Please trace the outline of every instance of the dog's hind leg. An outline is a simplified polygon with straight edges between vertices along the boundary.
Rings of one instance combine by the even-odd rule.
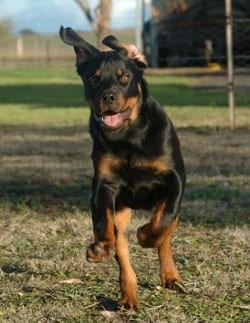
[[[138,241],[141,246],[150,248],[159,247],[163,242],[169,229],[176,220],[178,216],[181,201],[183,192],[183,184],[179,176],[174,172],[169,176],[169,182],[171,182],[171,187],[170,184],[167,190],[166,188],[167,193],[166,197],[158,202],[153,216],[149,222],[138,229],[137,233]]]
[[[114,221],[115,223],[116,245],[116,253],[115,257],[119,265],[120,271],[120,279],[121,299],[118,305],[127,309],[136,310],[138,309],[137,294],[137,282],[136,275],[131,265],[129,257],[128,244],[126,233],[127,228],[130,222],[131,214],[131,210],[127,207],[116,213]]]
[[[154,214],[150,222],[139,228],[137,232],[138,241],[141,246],[146,247],[157,248],[159,257],[161,272],[161,281],[163,286],[168,288],[180,290],[180,288],[175,284],[181,282],[180,276],[176,268],[172,254],[171,243],[171,237],[177,226],[178,222],[178,214],[182,193],[182,183],[177,177],[172,179],[172,185],[168,192],[166,199],[158,203]]]
[[[141,228],[139,228],[137,233],[139,242],[143,247],[156,247],[158,251],[159,258],[160,264],[160,274],[162,286],[170,289],[181,290],[176,283],[181,283],[181,278],[175,265],[172,253],[171,242],[171,238],[173,233],[176,229],[178,222],[178,216],[175,217],[170,224],[169,224],[163,229],[159,230],[159,224],[163,215],[165,203],[163,203],[157,210],[152,218],[150,223],[145,225]]]
[[[176,217],[173,221],[166,229],[164,233],[164,238],[161,242],[161,243],[158,247],[158,252],[160,264],[160,272],[161,282],[163,287],[171,289],[178,290],[180,289],[176,283],[180,283],[181,282],[181,278],[175,265],[172,253],[171,242],[171,238],[172,234],[176,229],[178,222],[178,217]]]

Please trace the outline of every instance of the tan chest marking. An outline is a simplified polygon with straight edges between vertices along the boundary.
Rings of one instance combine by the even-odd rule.
[[[151,170],[157,173],[166,173],[170,171],[170,168],[164,157],[156,157],[158,158],[150,159],[140,159],[135,161],[132,165],[134,167],[141,169],[153,169]]]
[[[159,173],[168,173],[171,169],[168,165],[164,157],[159,157],[152,159],[141,159],[135,160],[129,163],[126,159],[120,159],[108,154],[102,156],[98,164],[98,170],[99,174],[103,176],[107,176],[112,175],[113,171],[116,171],[125,166],[132,169],[145,170],[152,170],[152,172]]]

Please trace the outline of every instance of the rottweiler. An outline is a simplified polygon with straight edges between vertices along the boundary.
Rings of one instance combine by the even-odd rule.
[[[143,73],[147,65],[146,59],[134,45],[124,44],[113,36],[107,36],[102,42],[112,50],[106,51],[100,51],[82,38],[73,29],[61,27],[59,34],[64,43],[74,47],[77,71],[83,81],[86,99],[91,109],[89,128],[93,142],[92,157],[94,172],[92,183],[91,209],[93,222],[94,242],[88,248],[86,253],[88,262],[102,262],[114,254],[120,269],[120,279],[121,299],[118,306],[128,309],[138,309],[136,275],[130,263],[126,233],[131,217],[131,210],[143,209],[154,211],[151,220],[137,230],[138,243],[143,247],[157,249],[159,257],[161,282],[163,287],[174,289],[180,288],[181,279],[174,262],[171,249],[171,236],[177,226],[181,201],[185,184],[185,169],[179,142],[172,123],[160,105],[149,93]]]

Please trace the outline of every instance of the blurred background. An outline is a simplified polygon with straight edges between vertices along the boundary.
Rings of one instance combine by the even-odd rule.
[[[58,36],[58,31],[61,25],[70,26],[80,33],[84,32],[84,37],[97,46],[100,46],[100,39],[110,31],[120,34],[124,41],[135,42],[136,10],[136,0],[122,1],[118,1],[104,0],[100,1],[94,0],[89,1],[59,0],[47,0],[39,2],[30,0],[22,0],[14,3],[4,0],[0,0],[0,66],[17,65],[42,65],[65,64],[69,63],[71,66],[74,59],[71,49],[63,44]]]
[[[111,32],[116,34],[126,41],[134,43],[144,51],[151,67],[207,66],[214,63],[224,66],[227,62],[225,4],[224,0],[136,0],[118,1],[104,0],[47,0],[36,2],[29,0],[20,0],[14,3],[6,0],[0,0],[0,66],[32,64],[54,64],[71,62],[72,58],[71,51],[61,43],[57,36],[60,25],[70,26],[80,32],[84,32],[84,36],[90,41],[100,47],[100,41],[107,33]],[[234,62],[237,67],[248,67],[250,62],[250,0],[234,0],[232,4],[232,18],[233,46]]]

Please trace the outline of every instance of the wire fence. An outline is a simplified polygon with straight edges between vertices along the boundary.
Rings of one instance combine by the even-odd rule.
[[[41,66],[51,65],[66,64],[72,63],[73,59],[72,50],[70,51],[67,47],[62,45],[57,38],[57,36],[31,35],[27,35],[23,36],[9,37],[3,41],[3,39],[0,43],[0,67],[4,68],[12,66],[32,66],[36,65]]]
[[[64,65],[71,65],[75,63],[75,59],[72,48],[64,44],[56,33],[55,35],[29,35],[2,37],[0,39],[0,68],[4,68],[12,66],[32,66],[36,65],[41,66]],[[118,31],[113,31],[114,34],[118,34],[119,38],[126,42],[134,43],[135,37],[135,30],[120,30]],[[80,33],[84,38],[93,44],[97,44],[97,40],[93,32],[85,32],[84,33]]]
[[[250,35],[250,19],[244,19],[236,18],[235,17],[233,27],[234,25],[233,32],[233,48],[234,58],[236,65],[241,66],[250,66],[250,41],[249,43]]]
[[[201,21],[177,20],[173,21],[170,19],[154,25],[150,20],[145,24],[143,36],[144,51],[151,66],[156,67],[200,66],[206,66],[212,63],[218,63],[222,65],[227,65],[226,34],[226,19],[224,17]],[[233,50],[234,62],[236,66],[250,66],[250,18],[233,18],[232,30],[233,34]]]
[[[227,73],[227,62],[226,18],[224,13],[221,17],[209,15],[206,20],[184,19],[164,21],[163,23],[157,25],[155,31],[151,20],[144,22],[141,34],[144,53],[148,59],[150,67],[154,67],[161,68],[161,73],[167,73],[178,74],[180,67],[189,67],[196,73],[199,66],[199,73],[205,76],[200,78],[201,84],[197,84],[197,88],[201,87],[210,89],[214,88],[226,90],[228,86]],[[73,66],[75,63],[75,59],[72,49],[61,42],[58,35],[35,35],[31,35],[0,37],[0,69],[5,68],[19,66]],[[245,107],[250,101],[249,95],[250,91],[250,7],[249,4],[249,11],[244,15],[238,14],[237,10],[232,12],[233,57],[234,69],[234,81],[236,98],[245,95]],[[138,36],[138,30],[115,30],[111,32],[124,42],[135,43]],[[93,32],[81,33],[85,38],[93,44],[98,44]],[[208,76],[208,68],[211,68]]]
[[[190,15],[166,19],[161,22],[156,24],[152,23],[152,19],[145,21],[141,31],[142,44],[143,50],[151,67],[168,67],[191,66],[206,66],[211,63],[218,63],[226,67],[227,62],[226,39],[226,22],[225,15],[215,16],[210,15],[204,19],[202,14],[199,19],[192,19],[191,13]],[[11,36],[0,35],[0,67],[37,64],[41,65],[68,64],[72,63],[72,50],[63,44],[57,35],[37,35]],[[246,16],[242,16],[233,10],[233,54],[235,67],[250,67],[250,11]],[[115,34],[125,42],[135,43],[138,37],[138,31],[134,30],[121,31],[121,30],[110,31]],[[98,44],[93,32],[82,33],[86,39],[94,44]]]

